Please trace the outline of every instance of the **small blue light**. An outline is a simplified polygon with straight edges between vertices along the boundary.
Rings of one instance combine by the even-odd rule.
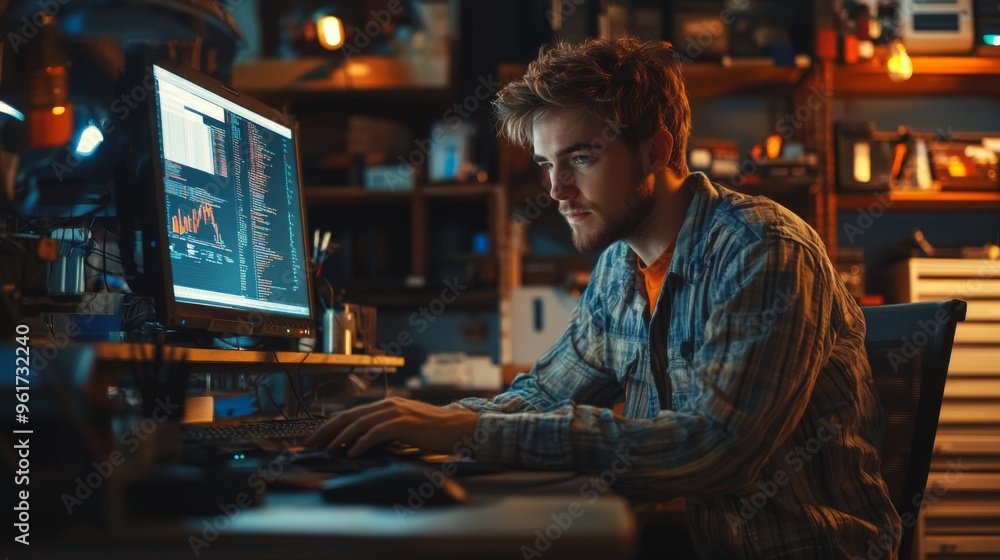
[[[984,43],[994,46],[1000,46],[1000,34],[987,34],[983,36]]]
[[[98,127],[91,123],[82,131],[79,140],[75,149],[76,154],[80,156],[89,156],[95,152],[104,139],[103,135]]]
[[[234,454],[234,459],[238,459],[241,457],[237,454]]]
[[[82,33],[85,23],[83,14],[78,11],[69,15],[63,19],[62,23],[65,30],[69,35],[78,35]]]

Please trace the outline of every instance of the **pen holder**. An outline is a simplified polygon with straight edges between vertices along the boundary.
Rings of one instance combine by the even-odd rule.
[[[336,306],[326,310],[323,316],[322,329],[323,351],[327,353],[352,354],[354,342],[355,324],[355,314],[350,306]]]

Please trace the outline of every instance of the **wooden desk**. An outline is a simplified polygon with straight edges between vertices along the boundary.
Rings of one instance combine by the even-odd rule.
[[[275,365],[300,367],[313,373],[317,370],[342,371],[349,368],[388,368],[395,369],[404,365],[403,357],[385,356],[330,354],[319,352],[304,352],[197,348],[174,346],[163,346],[162,357],[164,361],[194,365],[213,365],[225,368],[230,366],[243,367],[252,365],[271,366]],[[101,342],[94,343],[95,357],[99,362],[113,364],[129,363],[137,359],[153,359],[157,356],[156,346],[148,343],[121,343]]]
[[[509,490],[505,492],[472,492],[464,505],[415,508],[411,514],[399,514],[394,506],[336,505],[325,504],[317,492],[267,493],[263,506],[231,510],[214,517],[192,517],[179,522],[130,524],[109,534],[92,531],[61,543],[38,542],[32,545],[33,558],[75,558],[108,560],[218,558],[249,560],[377,559],[470,558],[477,560],[524,558],[595,560],[632,557],[636,546],[636,522],[624,498],[608,493],[591,502],[574,491],[545,492]],[[587,481],[581,476],[575,489]]]
[[[122,450],[106,437],[94,438],[87,411],[46,405],[49,414],[23,427],[32,428],[31,547],[18,551],[17,558],[131,560],[138,558],[186,559],[202,558],[311,560],[321,558],[392,559],[447,558],[533,558],[581,560],[630,557],[635,548],[636,523],[626,500],[609,492],[596,496],[580,492],[588,477],[576,481],[567,473],[524,473],[530,480],[507,485],[473,484],[463,477],[457,480],[469,490],[470,501],[458,506],[413,508],[413,514],[401,516],[393,506],[327,505],[317,491],[279,492],[268,486],[261,506],[244,508],[228,503],[208,507],[210,516],[141,520],[125,513],[130,483],[146,475],[160,446],[153,443],[170,440],[172,423],[157,423],[142,433],[144,445],[137,450]],[[156,349],[148,345],[95,344],[71,345],[58,353],[59,365],[44,371],[47,384],[40,384],[32,394],[32,403],[54,402],[64,388],[79,394],[80,381],[107,396],[107,387],[84,382],[94,367],[127,372],[134,362],[147,363],[156,359]],[[301,362],[325,372],[325,368],[378,367],[383,363],[402,365],[402,359],[259,352],[162,348],[161,358],[182,367],[277,367]],[[76,495],[83,479],[89,486],[73,513],[65,510],[65,495]],[[184,489],[165,492],[184,512],[198,496],[184,496]]]

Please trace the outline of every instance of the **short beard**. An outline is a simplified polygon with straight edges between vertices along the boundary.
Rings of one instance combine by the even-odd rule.
[[[578,251],[589,254],[602,251],[616,241],[633,239],[650,223],[654,210],[652,189],[641,176],[637,166],[630,181],[631,189],[626,195],[627,199],[623,210],[620,214],[612,216],[603,215],[609,220],[603,227],[588,238],[583,238],[574,230],[572,236],[574,245]]]

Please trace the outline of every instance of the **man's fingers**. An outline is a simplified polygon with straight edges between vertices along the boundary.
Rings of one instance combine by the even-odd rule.
[[[381,410],[369,411],[368,413],[356,418],[348,425],[342,428],[333,440],[325,447],[333,451],[343,445],[347,445],[353,447],[354,442],[376,426],[397,417],[398,413],[392,409],[385,409]]]
[[[382,421],[365,432],[348,450],[347,457],[354,458],[359,456],[377,444],[398,439],[400,440],[407,423],[405,418],[398,417],[393,419]]]
[[[329,442],[346,427],[355,421],[355,419],[371,412],[371,410],[381,408],[384,401],[367,404],[339,412],[331,415],[330,420],[324,424],[305,440],[305,445],[314,448],[319,448],[326,447]]]
[[[322,447],[339,432],[345,420],[343,416],[343,412],[332,415],[328,421],[310,435],[304,442],[306,446],[313,447]]]

